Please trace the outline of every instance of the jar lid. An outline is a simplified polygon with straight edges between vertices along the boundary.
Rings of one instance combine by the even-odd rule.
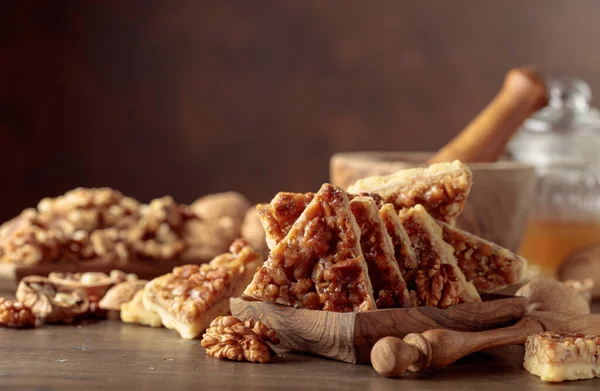
[[[590,106],[592,96],[590,87],[585,81],[575,78],[553,78],[547,80],[547,86],[549,93],[549,102],[547,106],[537,112],[526,120],[521,130],[523,132],[564,134],[600,136],[600,113],[597,109]]]

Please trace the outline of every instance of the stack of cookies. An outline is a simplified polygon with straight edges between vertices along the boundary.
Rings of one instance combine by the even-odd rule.
[[[346,191],[330,184],[324,184],[316,194],[280,193],[268,204],[258,205],[258,211],[270,251],[268,259],[259,269],[244,294],[255,299],[300,308],[343,312],[402,307],[429,306],[444,308],[460,303],[481,301],[480,294],[494,291],[522,280],[526,266],[526,260],[488,241],[457,228],[454,222],[462,211],[472,186],[472,173],[467,166],[458,161],[421,168],[402,170],[392,175],[366,178],[357,182]]]

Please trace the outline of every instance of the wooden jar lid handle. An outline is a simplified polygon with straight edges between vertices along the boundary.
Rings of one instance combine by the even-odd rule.
[[[534,67],[530,67],[514,68],[507,73],[502,88],[494,98],[465,129],[440,150],[430,159],[428,163],[437,163],[446,161],[459,160],[466,162],[490,162],[495,161],[502,155],[509,140],[516,131],[530,115],[547,105],[548,97],[546,85],[543,79]]]

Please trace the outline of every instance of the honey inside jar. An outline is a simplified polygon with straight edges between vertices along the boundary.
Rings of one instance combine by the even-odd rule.
[[[562,264],[571,254],[591,245],[600,244],[600,151],[600,110],[591,106],[591,90],[583,80],[572,78],[554,78],[548,80],[549,101],[547,106],[530,117],[510,143],[509,150],[515,160],[535,166],[537,175],[536,189],[530,211],[531,218],[522,241],[519,253],[529,261],[529,278],[538,275],[554,277]]]
[[[529,267],[531,275],[541,275],[549,277],[555,277],[558,268],[567,256],[583,248],[600,242],[600,221],[586,221],[578,222],[574,221],[544,220],[533,219],[528,225],[518,254],[529,260]]]

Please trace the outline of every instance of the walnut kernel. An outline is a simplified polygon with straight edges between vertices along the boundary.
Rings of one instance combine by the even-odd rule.
[[[236,317],[230,316],[220,316],[213,320],[203,336],[201,344],[206,349],[206,353],[211,356],[217,358],[222,359],[226,358],[231,360],[267,363],[274,354],[271,348],[267,345],[267,341],[278,345],[279,340],[274,331],[259,321],[254,322],[251,318],[244,323]]]
[[[417,271],[415,278],[415,282],[418,289],[418,294],[421,300],[425,305],[442,308],[446,308],[459,302],[459,291],[460,285],[453,266],[448,264],[437,265],[430,269]]]
[[[29,307],[18,301],[8,300],[4,298],[0,298],[0,326],[17,327],[33,327],[35,324],[35,316]]]

